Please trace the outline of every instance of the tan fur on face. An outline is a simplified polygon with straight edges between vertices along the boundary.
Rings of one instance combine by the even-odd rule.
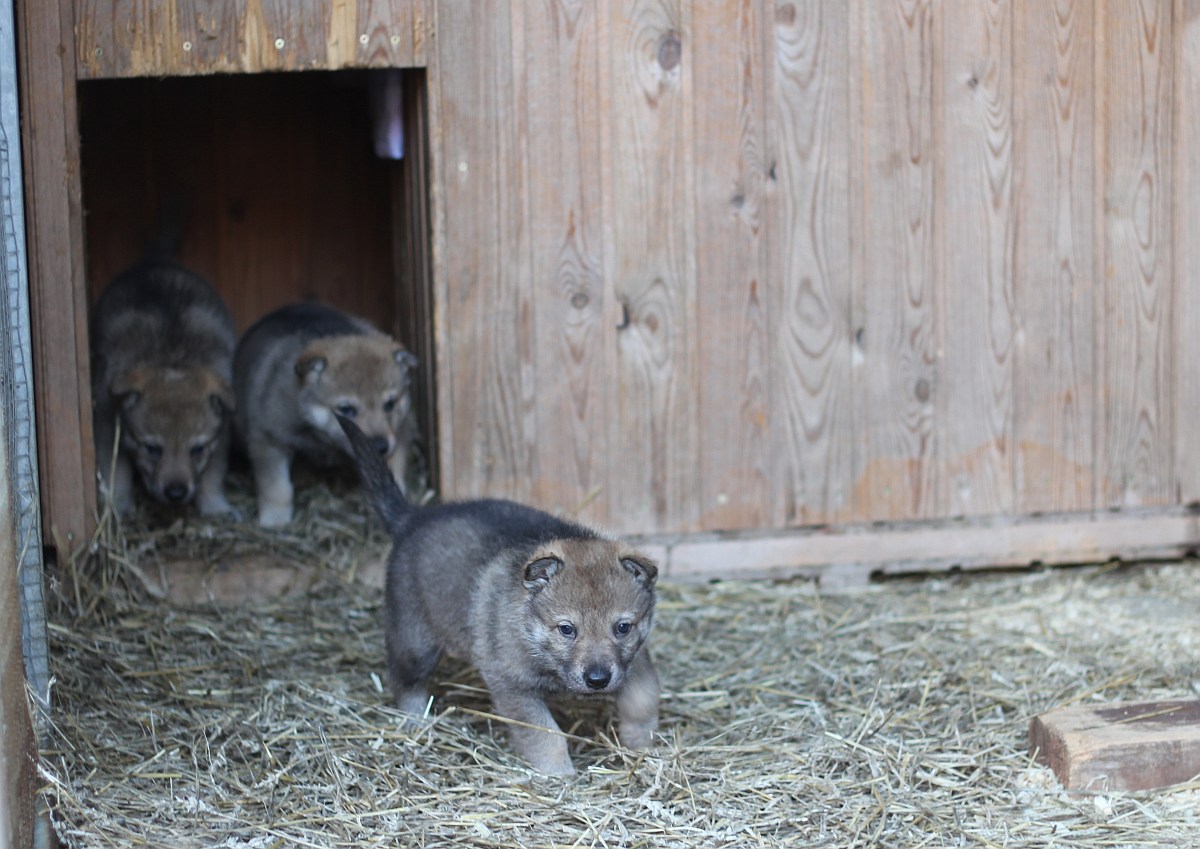
[[[651,633],[653,621],[653,595],[646,590],[656,572],[654,566],[613,539],[563,539],[538,548],[529,559],[530,565],[547,560],[562,562],[540,587],[532,586],[527,634],[532,652],[546,671],[552,671],[565,691],[583,695],[613,692],[622,688],[630,665]],[[588,672],[609,676],[603,687],[588,686]],[[568,637],[561,632],[564,625],[574,633]]]
[[[223,436],[228,412],[234,404],[232,389],[220,376],[210,369],[200,368],[180,370],[139,367],[116,377],[111,386],[111,393],[118,400],[123,446],[131,455],[147,489],[155,498],[164,501],[189,501],[195,493],[198,481]],[[183,497],[172,498],[170,493],[178,493],[182,487]]]
[[[391,456],[397,445],[397,434],[408,412],[409,400],[406,359],[409,355],[391,339],[382,335],[355,334],[320,338],[309,345],[297,360],[295,370],[302,384],[301,399],[302,411],[310,424],[326,432],[338,443],[345,444],[345,439],[333,413],[347,414],[344,410],[353,408],[351,417],[371,440],[386,442],[385,456]]]

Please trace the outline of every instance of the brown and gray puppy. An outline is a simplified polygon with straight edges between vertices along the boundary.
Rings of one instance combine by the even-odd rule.
[[[653,561],[625,544],[579,525],[512,501],[484,499],[415,508],[403,496],[368,439],[349,421],[341,419],[356,455],[366,492],[393,539],[385,588],[385,636],[390,682],[400,709],[422,717],[428,702],[426,683],[443,651],[473,662],[489,688],[496,713],[514,720],[509,732],[520,754],[540,773],[573,774],[566,741],[547,707],[546,696],[562,693],[584,696],[614,694],[622,743],[631,748],[648,747],[658,723],[659,685],[647,642],[653,625],[657,568]]]
[[[350,455],[350,447],[334,414],[353,418],[366,433],[374,450],[386,459],[394,478],[403,486],[412,434],[410,427],[410,373],[417,361],[403,346],[361,318],[350,316],[324,304],[302,303],[285,306],[261,318],[244,335],[235,353],[234,384],[238,401],[237,426],[252,465],[256,486],[259,524],[278,527],[292,521],[294,494],[290,469],[296,453],[330,466]]]
[[[97,464],[115,508],[125,514],[132,508],[134,467],[151,496],[164,503],[183,504],[195,498],[202,515],[234,513],[224,494],[234,400],[231,384],[231,366],[236,337],[230,312],[211,285],[191,271],[170,263],[146,262],[120,275],[108,286],[93,309],[91,320],[92,375]],[[112,455],[118,423],[121,437],[115,463]]]

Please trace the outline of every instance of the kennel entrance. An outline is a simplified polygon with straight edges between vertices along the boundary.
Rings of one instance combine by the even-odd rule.
[[[232,311],[239,334],[264,313],[300,299],[322,301],[369,319],[413,349],[421,363],[413,393],[428,456],[433,456],[432,355],[428,316],[427,223],[425,192],[424,75],[423,71],[349,70],[87,81],[79,85],[81,165],[88,300],[91,304],[114,276],[137,261],[155,240],[176,243],[175,259],[213,282]]]

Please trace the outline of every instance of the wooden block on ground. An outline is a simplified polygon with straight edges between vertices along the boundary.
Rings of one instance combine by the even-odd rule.
[[[1050,711],[1032,719],[1029,732],[1031,753],[1041,762],[1049,765],[1067,790],[1100,792],[1159,788],[1189,781],[1200,774],[1200,699],[1175,700],[1067,706]]]

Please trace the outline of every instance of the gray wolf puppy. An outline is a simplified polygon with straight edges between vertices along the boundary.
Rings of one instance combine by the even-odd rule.
[[[412,434],[410,422],[410,373],[417,359],[402,346],[366,321],[321,304],[302,303],[285,306],[261,318],[243,336],[234,355],[234,387],[238,399],[237,426],[254,470],[260,525],[278,527],[292,521],[294,492],[289,469],[296,452],[317,462],[332,465],[350,454],[350,446],[334,415],[352,417],[367,434],[374,450],[387,459],[394,478],[403,486]]]
[[[213,287],[195,273],[168,262],[145,262],[118,276],[105,290],[94,307],[91,318],[92,380],[97,463],[115,508],[125,514],[133,507],[133,468],[138,471],[147,491],[158,501],[178,505],[195,499],[202,515],[234,513],[224,494],[234,400],[231,384],[231,366],[236,336],[231,314]],[[121,425],[119,449],[114,464],[113,449],[117,424]]]
[[[369,440],[349,420],[338,418],[352,443],[367,495],[393,538],[385,589],[385,636],[390,682],[399,708],[412,715],[423,716],[428,701],[426,682],[444,650],[474,663],[488,686],[496,712],[515,721],[509,731],[517,749],[536,771],[551,774],[574,774],[566,743],[545,703],[546,696],[558,693],[581,695],[615,694],[621,742],[632,749],[648,747],[658,723],[659,685],[647,643],[653,622],[657,565],[619,541],[527,506],[504,500],[475,500],[416,508],[406,501]]]

